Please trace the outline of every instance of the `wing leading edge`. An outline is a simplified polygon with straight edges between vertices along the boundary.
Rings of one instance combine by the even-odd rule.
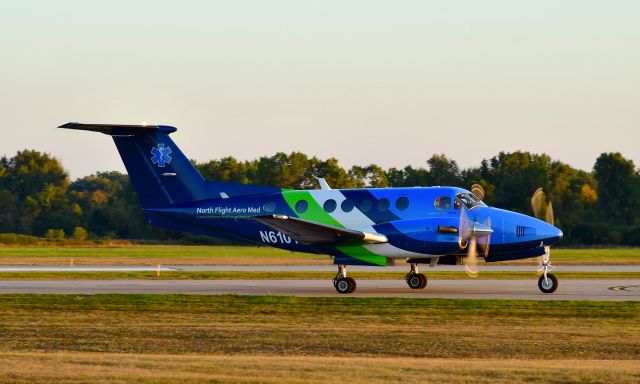
[[[253,218],[257,221],[290,236],[301,243],[309,245],[328,245],[335,244],[349,240],[357,241],[370,244],[388,243],[388,238],[382,234],[366,232],[323,224],[284,215],[276,215],[260,216]]]

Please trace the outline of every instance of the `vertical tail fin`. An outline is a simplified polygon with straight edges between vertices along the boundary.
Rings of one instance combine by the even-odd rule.
[[[172,126],[155,125],[151,126],[67,123],[58,128],[65,128],[100,132],[112,136],[143,207],[144,208],[155,208],[214,197],[215,192],[208,183],[170,138],[169,134],[178,130]]]

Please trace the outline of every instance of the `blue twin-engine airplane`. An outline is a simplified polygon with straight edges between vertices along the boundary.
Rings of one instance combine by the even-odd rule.
[[[347,275],[347,265],[389,266],[400,260],[410,264],[410,270],[405,280],[411,289],[424,289],[428,280],[418,269],[418,264],[428,264],[431,268],[441,264],[464,264],[469,274],[475,277],[478,255],[488,262],[540,257],[542,270],[538,285],[543,293],[553,293],[558,287],[557,278],[550,273],[549,247],[562,239],[563,231],[553,226],[552,206],[547,207],[547,222],[521,214],[488,206],[480,200],[485,194],[478,185],[470,191],[454,187],[332,189],[323,179],[319,179],[320,190],[297,190],[205,180],[169,137],[177,128],[161,125],[123,125],[67,123],[62,128],[100,132],[112,136],[140,200],[145,215],[151,225],[182,231],[244,241],[299,252],[330,255],[338,266],[338,273],[333,281],[335,289],[342,294],[354,292],[356,281]],[[532,198],[532,207],[539,206],[541,189]]]

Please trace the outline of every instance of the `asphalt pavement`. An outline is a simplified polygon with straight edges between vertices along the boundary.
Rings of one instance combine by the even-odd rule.
[[[0,281],[0,293],[71,294],[129,293],[182,294],[198,294],[217,295],[228,294],[251,295],[337,296],[368,297],[452,298],[491,299],[546,300],[592,300],[615,301],[640,301],[640,279],[624,279],[560,280],[558,290],[552,294],[542,294],[537,287],[537,280],[532,278],[516,280],[431,280],[424,290],[411,290],[402,279],[394,280],[357,280],[357,290],[351,295],[339,295],[334,289],[330,280],[8,280]]]

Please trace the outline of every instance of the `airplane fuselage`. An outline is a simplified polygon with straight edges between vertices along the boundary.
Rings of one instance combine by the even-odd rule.
[[[560,230],[538,219],[517,213],[486,206],[480,202],[474,206],[465,206],[464,199],[470,192],[461,188],[447,187],[418,187],[414,188],[379,188],[357,189],[285,190],[275,193],[202,200],[174,206],[170,208],[146,209],[145,213],[153,225],[240,240],[300,252],[329,254],[344,264],[388,265],[391,259],[421,259],[460,255],[465,247],[458,232],[447,231],[442,228],[457,228],[463,215],[473,222],[489,223],[493,231],[490,237],[490,248],[485,257],[488,262],[541,256],[544,252],[544,247],[560,240],[563,234]],[[289,235],[259,222],[253,219],[264,215],[285,215],[332,226],[385,235],[389,242],[377,244],[354,244],[348,241],[330,245],[300,243]]]

